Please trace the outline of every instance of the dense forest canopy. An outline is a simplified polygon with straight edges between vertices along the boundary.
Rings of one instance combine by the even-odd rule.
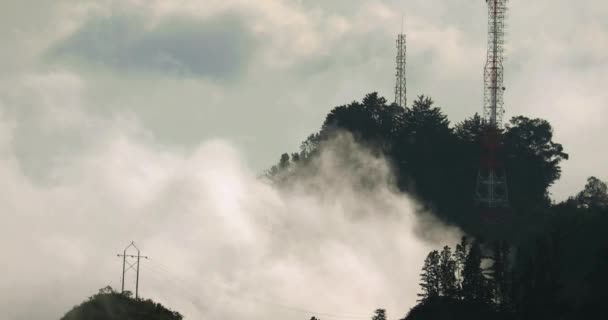
[[[394,104],[390,104],[376,93],[370,93],[362,101],[336,107],[328,114],[319,132],[312,134],[302,143],[300,152],[282,155],[278,164],[269,170],[268,176],[281,183],[288,183],[290,175],[295,176],[298,165],[302,166],[319,151],[320,143],[343,131],[351,133],[357,142],[385,156],[393,167],[399,189],[414,196],[430,210],[445,221],[459,226],[466,231],[477,232],[478,213],[474,209],[474,192],[480,156],[480,145],[485,128],[482,118],[477,114],[451,127],[447,117],[430,97],[419,96],[410,107],[403,108]],[[551,205],[548,189],[561,175],[560,162],[569,158],[561,144],[553,141],[553,129],[547,121],[519,116],[511,119],[504,127],[502,134],[506,156],[505,163],[507,173],[511,211],[505,224],[512,224],[519,220],[527,220],[539,215]]]
[[[158,320],[182,320],[183,317],[177,312],[172,311],[159,304],[150,300],[134,299],[129,292],[121,293],[116,292],[110,287],[100,289],[98,293],[92,296],[86,301],[75,307],[63,316],[60,320],[118,320],[135,319]]]
[[[458,226],[468,235],[453,249],[447,246],[428,254],[420,278],[420,302],[405,319],[553,319],[608,318],[608,273],[608,238],[603,235],[608,226],[608,188],[605,182],[595,177],[590,177],[584,189],[564,202],[556,203],[550,198],[549,189],[561,176],[561,162],[569,158],[561,144],[553,140],[553,129],[546,120],[517,116],[510,119],[500,131],[508,182],[509,208],[501,212],[500,219],[491,224],[480,218],[480,213],[474,202],[474,193],[483,136],[486,129],[483,119],[477,114],[453,125],[430,97],[420,96],[409,106],[403,108],[395,104],[390,104],[376,93],[370,93],[362,101],[336,107],[328,114],[319,131],[310,135],[301,145],[299,152],[282,154],[280,161],[265,174],[276,184],[288,186],[309,163],[319,154],[324,142],[345,131],[351,134],[356,141],[389,161],[393,169],[397,187],[422,203],[422,210],[429,211],[447,223]]]

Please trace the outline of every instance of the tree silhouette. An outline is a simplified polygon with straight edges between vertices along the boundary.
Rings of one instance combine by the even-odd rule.
[[[376,310],[375,310],[374,314],[371,319],[374,320],[387,320],[386,314],[386,310],[384,309],[378,309]]]
[[[457,225],[465,231],[475,234],[481,231],[491,234],[495,231],[479,224],[479,215],[473,203],[476,178],[479,167],[480,143],[485,127],[481,117],[477,114],[451,127],[447,117],[429,96],[419,96],[410,107],[403,108],[389,103],[376,93],[370,93],[360,102],[355,101],[332,109],[326,117],[319,132],[311,134],[301,145],[299,154],[283,154],[277,165],[268,170],[267,175],[273,182],[282,183],[298,177],[298,168],[307,166],[311,159],[319,155],[323,142],[331,139],[341,132],[349,132],[358,143],[375,153],[384,155],[394,170],[398,188],[415,196],[423,205],[422,209],[429,209],[446,222]],[[514,117],[504,129],[505,162],[512,208],[521,216],[533,216],[549,206],[548,189],[561,175],[560,161],[568,158],[561,145],[552,140],[553,134],[551,126],[545,120]]]
[[[99,290],[99,292],[78,306],[75,307],[63,316],[60,320],[107,320],[130,319],[170,320],[182,320],[183,317],[177,312],[172,311],[157,303],[150,300],[134,299],[128,295],[115,292],[110,286]]]
[[[563,159],[568,159],[568,155],[564,153],[562,145],[552,141],[553,135],[552,127],[547,121],[540,119],[532,119],[521,116],[511,118],[504,133],[506,160],[506,167],[509,186],[509,194],[511,205],[520,210],[524,210],[541,206],[546,207],[550,204],[548,189],[561,175],[561,169],[559,164]]]
[[[457,290],[458,286],[456,276],[456,262],[453,257],[450,247],[445,246],[440,254],[439,273],[439,284],[440,294],[445,297],[454,298],[457,296]]]
[[[420,285],[423,293],[418,294],[420,301],[433,298],[439,296],[440,292],[440,265],[439,267],[440,259],[439,251],[435,250],[429,253],[426,258],[420,276],[421,280]]]
[[[595,177],[589,177],[586,184],[584,188],[575,198],[576,203],[579,208],[583,208],[591,210],[603,210],[608,208],[608,187],[605,182]]]
[[[475,240],[472,243],[466,258],[463,269],[462,288],[462,294],[465,300],[483,302],[485,303],[491,300],[488,284],[481,268],[482,256],[481,247],[479,241]]]
[[[469,238],[464,237],[450,256],[451,248],[431,252],[426,258],[421,274],[421,303],[408,316],[425,313],[430,320],[458,314],[467,319],[476,319],[478,315],[498,319],[498,314],[515,319],[602,319],[608,317],[605,300],[608,284],[605,269],[608,249],[608,190],[606,183],[592,176],[582,191],[564,202],[552,203],[548,191],[561,175],[561,162],[569,158],[562,145],[554,141],[553,130],[548,121],[520,116],[513,117],[501,130],[510,205],[502,222],[494,225],[482,222],[473,201],[481,149],[480,142],[486,130],[484,120],[477,114],[451,126],[448,119],[429,97],[419,96],[408,108],[390,104],[376,93],[369,93],[362,101],[336,107],[329,112],[319,131],[309,135],[301,145],[298,153],[285,153],[267,173],[273,182],[281,184],[299,178],[298,172],[317,158],[328,141],[346,131],[362,146],[386,158],[393,169],[398,188],[413,196],[422,204],[421,209],[427,209],[445,222],[459,227]]]
[[[457,244],[454,254],[454,259],[456,263],[456,272],[459,282],[462,282],[464,275],[464,267],[468,253],[469,249],[469,241],[467,237],[463,236],[459,244]]]
[[[492,256],[493,262],[490,269],[492,278],[493,294],[495,302],[503,308],[508,308],[510,301],[510,275],[508,267],[508,263],[510,250],[509,246],[504,241],[494,240],[492,247]]]

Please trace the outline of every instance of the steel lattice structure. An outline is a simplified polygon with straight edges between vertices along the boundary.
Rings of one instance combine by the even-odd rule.
[[[397,50],[396,65],[396,73],[395,96],[395,102],[396,104],[405,108],[407,106],[406,85],[406,38],[405,34],[399,34],[396,43]]]
[[[506,4],[508,0],[485,0],[488,4],[488,44],[487,59],[484,71],[484,117],[489,124],[495,126],[500,129],[502,125],[502,117],[504,113],[503,103],[503,92],[505,89],[503,85],[503,77],[504,71],[503,67],[504,53],[504,39],[505,21],[507,9]]]
[[[503,65],[504,55],[504,41],[505,21],[507,10],[506,4],[508,0],[486,0],[488,7],[488,46],[487,59],[484,71],[484,119],[486,130],[482,143],[481,158],[476,191],[476,202],[481,206],[486,208],[488,213],[494,213],[493,209],[508,206],[508,197],[506,176],[503,161],[503,145],[501,140],[502,118],[504,113],[503,100],[503,93],[505,89],[503,85],[504,75]]]

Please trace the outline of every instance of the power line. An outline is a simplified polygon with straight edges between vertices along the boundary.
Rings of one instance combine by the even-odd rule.
[[[257,304],[267,305],[284,309],[289,311],[332,318],[341,319],[370,319],[370,316],[366,315],[351,313],[344,313],[322,312],[314,311],[309,309],[273,302],[255,297],[247,298],[242,296],[230,295],[230,298],[237,300],[256,303]],[[195,300],[201,300],[189,290],[187,286],[190,285],[186,280],[173,276],[166,266],[164,266],[159,262],[155,260],[153,261],[149,259],[149,261],[155,264],[158,269],[154,272],[162,271],[176,287],[185,291],[190,297],[191,302],[194,304]],[[185,286],[178,284],[175,280],[187,285]]]
[[[173,279],[167,279],[167,275],[163,275],[163,272],[159,269],[155,269],[155,267],[150,266],[151,275],[156,276],[159,281],[166,282],[171,281],[172,285],[179,289],[182,296],[183,297],[190,301],[191,304],[200,309],[200,304],[201,300],[198,296],[187,288],[179,284]]]

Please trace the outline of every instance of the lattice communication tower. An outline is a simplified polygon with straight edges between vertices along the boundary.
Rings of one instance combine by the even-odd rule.
[[[484,71],[484,118],[488,123],[500,129],[502,125],[502,118],[504,111],[503,90],[504,92],[503,79],[504,71],[503,67],[504,53],[505,22],[507,10],[506,4],[508,0],[485,0],[488,4],[488,44],[487,59]]]
[[[395,96],[395,103],[400,106],[405,108],[407,106],[406,83],[406,35],[402,33],[398,35],[396,43],[397,50],[396,65],[396,73]]]
[[[502,130],[502,118],[504,113],[503,100],[503,93],[505,89],[503,85],[504,35],[507,9],[506,5],[508,0],[486,0],[488,7],[488,46],[487,59],[484,71],[484,122],[486,130],[482,143],[480,167],[477,180],[476,195],[476,203],[484,209],[482,212],[495,219],[496,209],[508,207],[508,196],[506,176],[503,162],[504,156],[501,134]]]

